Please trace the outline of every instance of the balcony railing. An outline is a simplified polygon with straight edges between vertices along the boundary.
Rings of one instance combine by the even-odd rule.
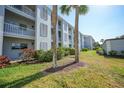
[[[10,7],[14,8],[27,14],[33,17],[35,17],[35,13],[29,8],[25,6],[21,5],[7,5]]]
[[[5,23],[4,26],[4,33],[15,35],[22,36],[30,36],[34,37],[35,35],[35,33],[33,29],[26,28],[16,25],[8,23]]]

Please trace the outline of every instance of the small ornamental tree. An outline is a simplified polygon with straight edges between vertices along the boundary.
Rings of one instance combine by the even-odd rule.
[[[35,51],[33,49],[29,48],[25,49],[22,49],[22,52],[21,57],[23,61],[32,60],[33,59],[35,55]]]
[[[0,68],[2,68],[10,64],[10,59],[8,57],[4,56],[0,56]]]

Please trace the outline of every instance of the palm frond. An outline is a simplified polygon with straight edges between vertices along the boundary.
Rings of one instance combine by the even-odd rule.
[[[85,15],[88,11],[89,9],[87,5],[80,5],[79,8],[79,13]]]
[[[62,14],[70,15],[68,14],[71,12],[71,8],[73,8],[69,5],[62,5],[60,8]]]

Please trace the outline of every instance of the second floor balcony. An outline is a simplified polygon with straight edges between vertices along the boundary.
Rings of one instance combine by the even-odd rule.
[[[35,31],[32,29],[26,28],[13,24],[9,23],[5,23],[4,26],[4,35],[7,36],[5,35],[10,36],[14,37],[12,36],[17,37],[19,38],[19,37],[27,39],[34,39],[35,35]]]

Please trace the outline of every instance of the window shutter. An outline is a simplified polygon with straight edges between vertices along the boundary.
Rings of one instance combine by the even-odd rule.
[[[40,23],[40,36],[43,37],[47,37],[48,31],[48,26],[42,23]]]
[[[47,50],[47,46],[48,48],[47,43],[48,42],[41,42],[40,45],[40,49],[45,50]]]

